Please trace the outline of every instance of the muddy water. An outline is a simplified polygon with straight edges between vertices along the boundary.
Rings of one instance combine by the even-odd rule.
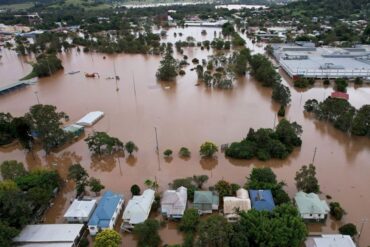
[[[7,50],[8,49],[3,49],[0,51],[0,55],[3,57],[0,60],[0,73],[1,77],[0,82],[0,87],[16,82],[17,80],[31,72],[32,68],[30,64],[27,62],[31,61],[31,57],[21,57],[17,55],[15,51]]]
[[[0,150],[0,160],[15,159],[22,161],[30,168],[43,167],[57,168],[65,177],[69,165],[78,162],[88,170],[90,175],[101,179],[106,188],[124,194],[128,200],[130,196],[130,185],[137,183],[144,190],[144,179],[156,179],[160,185],[160,190],[165,190],[173,179],[204,173],[210,177],[206,187],[222,179],[242,185],[253,167],[270,166],[281,180],[288,184],[287,190],[292,197],[296,191],[294,180],[295,173],[301,166],[312,162],[315,146],[317,150],[315,162],[323,196],[328,194],[341,203],[348,213],[342,222],[352,222],[360,226],[361,219],[370,217],[370,194],[368,193],[370,172],[370,139],[350,137],[325,123],[316,121],[303,113],[304,102],[311,97],[321,100],[330,94],[332,88],[324,88],[320,85],[303,92],[297,92],[288,81],[283,82],[291,86],[292,102],[287,113],[287,118],[302,125],[304,131],[302,136],[303,144],[301,148],[296,150],[285,160],[274,160],[262,162],[256,160],[246,161],[227,159],[220,152],[214,160],[202,160],[198,154],[200,144],[207,140],[220,144],[227,143],[243,138],[250,128],[273,127],[278,106],[271,101],[271,89],[260,87],[249,75],[237,81],[232,90],[217,90],[195,85],[197,80],[196,73],[191,71],[191,65],[186,68],[186,76],[178,77],[176,83],[158,83],[154,77],[161,58],[156,56],[130,55],[113,55],[103,59],[103,54],[90,54],[78,53],[74,50],[69,53],[60,55],[65,69],[50,78],[43,78],[36,84],[0,97],[0,111],[10,112],[14,115],[24,114],[37,100],[34,92],[38,92],[40,103],[56,105],[58,109],[69,114],[71,123],[77,120],[89,111],[102,110],[106,116],[91,128],[86,129],[86,135],[94,131],[104,131],[125,141],[132,140],[139,146],[139,152],[132,157],[109,157],[101,159],[92,158],[83,140],[68,145],[63,149],[47,156],[40,150],[31,154],[19,149],[15,146]],[[73,185],[69,181],[45,217],[45,223],[63,222],[62,217],[73,195]],[[370,87],[355,88],[350,87],[348,91],[350,95],[350,102],[358,107],[364,104],[370,104]],[[176,227],[172,224],[161,230],[161,236],[165,243],[172,244],[181,242],[181,236],[177,234]],[[154,127],[157,128],[160,154],[167,148],[173,149],[175,156],[167,161],[161,156],[158,163]],[[329,219],[325,225],[311,226],[311,231],[337,232],[338,225]],[[206,58],[213,51],[202,51],[198,48],[189,48],[184,51],[189,57]],[[181,146],[187,146],[192,153],[190,160],[183,160],[176,155]],[[365,226],[361,241],[361,247],[370,244],[370,222]],[[202,30],[198,28],[183,29],[184,35],[197,37]],[[123,246],[135,246],[135,241],[131,235],[124,234]],[[86,79],[83,72],[99,72],[100,79]],[[114,65],[121,80],[117,82],[105,78],[114,75]],[[80,70],[79,74],[69,75],[65,73]]]

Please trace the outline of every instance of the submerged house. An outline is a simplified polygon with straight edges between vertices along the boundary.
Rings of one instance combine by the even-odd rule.
[[[93,125],[104,116],[104,113],[100,111],[93,111],[95,112],[90,112],[87,114],[82,118],[76,122],[77,125],[84,126],[91,126]]]
[[[175,190],[169,190],[165,191],[162,197],[161,204],[161,214],[165,217],[171,219],[177,219],[182,218],[183,215],[186,208],[187,202],[187,188],[186,188],[182,186]]]
[[[124,197],[122,195],[108,191],[103,194],[103,195],[98,204],[88,223],[88,227],[91,235],[95,235],[101,230],[109,228],[109,229],[113,229],[117,220],[119,214],[123,206],[124,201]]]
[[[272,211],[275,207],[275,205],[271,191],[272,190],[249,190],[249,192],[252,208],[259,211]]]
[[[321,200],[318,195],[314,193],[310,193],[308,194],[304,192],[301,191],[297,193],[296,194],[294,199],[297,206],[300,214],[303,219],[308,220],[324,220],[329,212],[330,212],[330,208],[325,200]]]
[[[96,207],[96,200],[81,200],[75,199],[70,206],[64,215],[64,219],[69,223],[84,223],[88,222],[93,212]]]
[[[213,210],[218,210],[219,204],[219,196],[211,191],[196,191],[195,190],[194,195],[193,207],[198,210],[199,214],[208,214],[212,213]]]
[[[39,224],[35,225],[29,225],[25,226],[18,236],[12,239],[16,246],[39,247],[51,247],[55,246],[66,247],[73,247],[78,246],[79,239],[81,238],[84,228],[84,224]]]
[[[325,235],[315,236],[311,236],[306,239],[305,243],[305,247],[356,247],[356,245],[353,241],[351,237],[352,236],[347,235],[333,234],[323,234]]]
[[[72,124],[72,125],[67,126],[62,129],[67,133],[69,133],[73,135],[73,137],[77,137],[81,136],[84,132],[84,127],[76,124]]]
[[[223,212],[226,219],[230,222],[234,222],[238,221],[240,217],[238,213],[239,212],[243,211],[247,211],[251,209],[251,203],[247,190],[241,188],[236,192],[237,196],[235,197],[227,196],[223,197]]]
[[[155,191],[151,189],[148,189],[144,191],[142,195],[137,196],[133,196],[133,197],[128,203],[125,209],[122,217],[123,221],[121,228],[123,230],[129,231],[134,228],[134,225],[141,223],[143,223],[148,217],[151,210],[151,208],[155,198]]]

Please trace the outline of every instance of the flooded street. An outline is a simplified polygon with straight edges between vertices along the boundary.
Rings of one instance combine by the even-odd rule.
[[[271,89],[262,87],[249,76],[237,80],[232,90],[209,89],[203,86],[195,86],[197,79],[196,71],[189,71],[194,65],[185,67],[186,75],[177,77],[176,83],[158,83],[155,76],[161,56],[119,54],[121,55],[86,54],[74,51],[58,55],[63,61],[64,70],[48,78],[41,78],[37,84],[28,86],[0,97],[0,112],[9,112],[14,116],[22,115],[28,111],[29,107],[37,103],[36,91],[41,104],[49,104],[57,106],[58,110],[66,112],[70,118],[69,123],[73,123],[90,111],[102,111],[106,114],[97,124],[85,130],[86,136],[93,131],[104,131],[124,142],[131,140],[137,144],[140,150],[131,157],[109,157],[101,160],[93,159],[83,138],[59,151],[46,156],[43,151],[34,151],[33,155],[13,146],[0,149],[0,162],[11,159],[22,161],[28,168],[45,167],[56,168],[65,178],[69,166],[74,163],[79,163],[93,176],[99,178],[107,189],[124,194],[127,202],[131,196],[130,187],[137,183],[143,191],[145,179],[157,180],[161,190],[166,190],[170,182],[177,178],[205,174],[210,178],[205,187],[210,186],[222,179],[243,185],[252,167],[270,166],[280,179],[287,183],[287,190],[292,198],[296,191],[294,180],[295,172],[302,166],[312,162],[315,147],[317,151],[314,162],[322,194],[332,196],[333,200],[340,202],[347,213],[342,221],[355,223],[359,229],[362,219],[366,218],[370,219],[370,179],[370,139],[349,136],[335,129],[327,123],[318,121],[303,113],[303,105],[307,99],[314,98],[322,101],[333,91],[331,87],[325,88],[319,85],[304,92],[299,92],[293,88],[291,83],[285,82],[291,88],[292,102],[287,111],[287,119],[298,122],[303,128],[302,147],[296,150],[285,160],[272,160],[265,162],[254,160],[236,160],[225,158],[224,154],[219,152],[214,160],[201,160],[198,147],[205,141],[211,141],[219,145],[239,140],[246,136],[249,128],[273,128],[279,106],[271,101]],[[27,74],[32,68],[28,65],[20,62],[14,53],[7,51],[11,59],[4,57],[0,66],[1,86],[4,81],[13,81]],[[68,182],[57,198],[53,207],[46,213],[46,223],[63,222],[63,215],[69,205],[70,198],[74,197],[72,184]],[[351,85],[348,89],[351,104],[358,108],[365,104],[370,104],[370,86],[355,88]],[[181,242],[181,236],[177,234],[175,224],[168,224],[161,232],[161,237],[164,243],[173,244]],[[192,36],[201,42],[201,29],[207,29],[207,39],[212,40],[215,32],[212,28],[186,28],[182,29],[183,37]],[[192,58],[205,59],[213,52],[195,47],[184,49],[184,55],[189,55],[189,62]],[[312,227],[311,231],[337,232],[338,225],[328,219],[325,225]],[[366,223],[361,239],[361,246],[370,245],[370,223]],[[181,146],[188,147],[191,152],[191,159],[185,160],[178,157],[177,153]],[[132,235],[124,234],[123,246],[136,246]],[[163,151],[168,148],[173,150],[174,154],[172,160],[165,160],[162,155]],[[158,132],[160,158],[159,163],[156,154],[155,126]],[[99,79],[85,78],[84,72],[101,74]],[[173,37],[174,30],[170,30],[166,41],[173,42],[179,39]],[[116,82],[105,78],[114,76],[114,65],[120,80]],[[82,72],[72,75],[66,73],[78,70]],[[256,46],[254,50],[263,50]],[[11,66],[5,61],[11,61]]]

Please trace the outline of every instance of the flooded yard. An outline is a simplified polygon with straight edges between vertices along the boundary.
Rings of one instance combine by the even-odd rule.
[[[23,115],[33,105],[37,103],[37,96],[41,104],[50,104],[69,114],[71,124],[90,111],[102,111],[106,114],[95,126],[86,129],[86,136],[93,131],[104,131],[124,142],[131,140],[137,144],[139,151],[132,157],[109,157],[102,159],[93,159],[83,138],[59,151],[46,156],[42,150],[29,153],[14,146],[0,149],[0,161],[15,159],[23,162],[30,169],[38,167],[56,168],[65,178],[69,166],[74,163],[79,163],[93,176],[99,178],[107,189],[124,194],[127,202],[131,195],[130,186],[137,183],[143,190],[145,179],[157,179],[161,191],[167,189],[170,182],[177,178],[204,174],[210,176],[205,188],[222,179],[243,185],[252,168],[270,166],[280,179],[287,183],[287,190],[292,198],[296,191],[294,180],[295,172],[302,166],[312,163],[315,147],[317,151],[314,163],[323,195],[330,195],[336,201],[340,202],[348,213],[342,221],[355,223],[360,228],[361,220],[370,217],[370,194],[368,189],[370,185],[370,140],[365,138],[351,137],[335,129],[327,123],[318,121],[303,113],[303,105],[307,99],[315,98],[322,102],[333,90],[319,85],[306,91],[299,92],[284,78],[284,83],[290,86],[292,97],[292,101],[286,116],[288,120],[298,122],[303,128],[302,147],[296,150],[285,160],[272,160],[265,162],[254,160],[237,160],[225,158],[224,154],[219,152],[213,161],[200,159],[199,146],[206,141],[211,141],[219,145],[239,140],[246,136],[249,128],[273,128],[277,121],[276,114],[279,106],[271,101],[271,89],[262,87],[248,75],[237,80],[231,90],[210,89],[203,85],[195,86],[197,79],[196,71],[189,71],[194,66],[190,65],[185,68],[186,75],[177,77],[176,83],[158,83],[155,76],[161,57],[149,55],[126,55],[87,54],[74,50],[59,55],[63,62],[64,69],[51,77],[40,79],[38,83],[0,96],[0,112],[9,112],[15,116]],[[4,81],[13,81],[27,74],[32,69],[11,51],[2,51],[9,54],[2,58],[0,66],[1,85]],[[45,223],[63,222],[63,215],[69,205],[69,200],[74,197],[73,186],[69,181],[56,198],[53,207],[45,214]],[[355,88],[351,85],[348,89],[351,104],[358,108],[365,104],[370,104],[370,86]],[[181,243],[181,236],[177,233],[175,224],[168,224],[160,233],[165,243],[172,244]],[[184,49],[184,55],[189,55],[189,62],[192,58],[205,59],[213,52],[195,47]],[[329,218],[324,225],[313,225],[311,231],[337,232],[338,225]],[[159,161],[156,152],[155,128],[157,128],[160,155],[167,147],[174,151],[173,159],[165,160],[161,154]],[[206,28],[184,28],[183,37],[192,36],[202,41],[201,30]],[[365,226],[361,240],[361,246],[370,245],[370,222]],[[181,146],[188,147],[191,152],[191,158],[185,160],[178,157],[177,153]],[[135,246],[135,242],[130,234],[124,234],[123,246]],[[101,78],[85,78],[84,72],[98,72]],[[119,81],[105,79],[114,75],[114,66],[120,79]],[[174,43],[173,30],[169,30],[167,40]],[[212,40],[214,29],[207,29],[208,40]],[[262,51],[261,47],[249,47],[257,51]],[[81,71],[69,76],[70,71]],[[182,57],[174,51],[178,59]]]

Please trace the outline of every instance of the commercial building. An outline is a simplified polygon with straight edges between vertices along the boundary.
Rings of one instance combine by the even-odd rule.
[[[318,78],[322,79],[329,78],[354,78],[358,77],[363,78],[370,78],[370,46],[359,46],[355,48],[320,47],[316,47],[311,43],[302,43],[290,44],[277,44],[273,45],[273,54],[275,58],[279,63],[282,69],[293,79],[301,77],[310,78]]]

